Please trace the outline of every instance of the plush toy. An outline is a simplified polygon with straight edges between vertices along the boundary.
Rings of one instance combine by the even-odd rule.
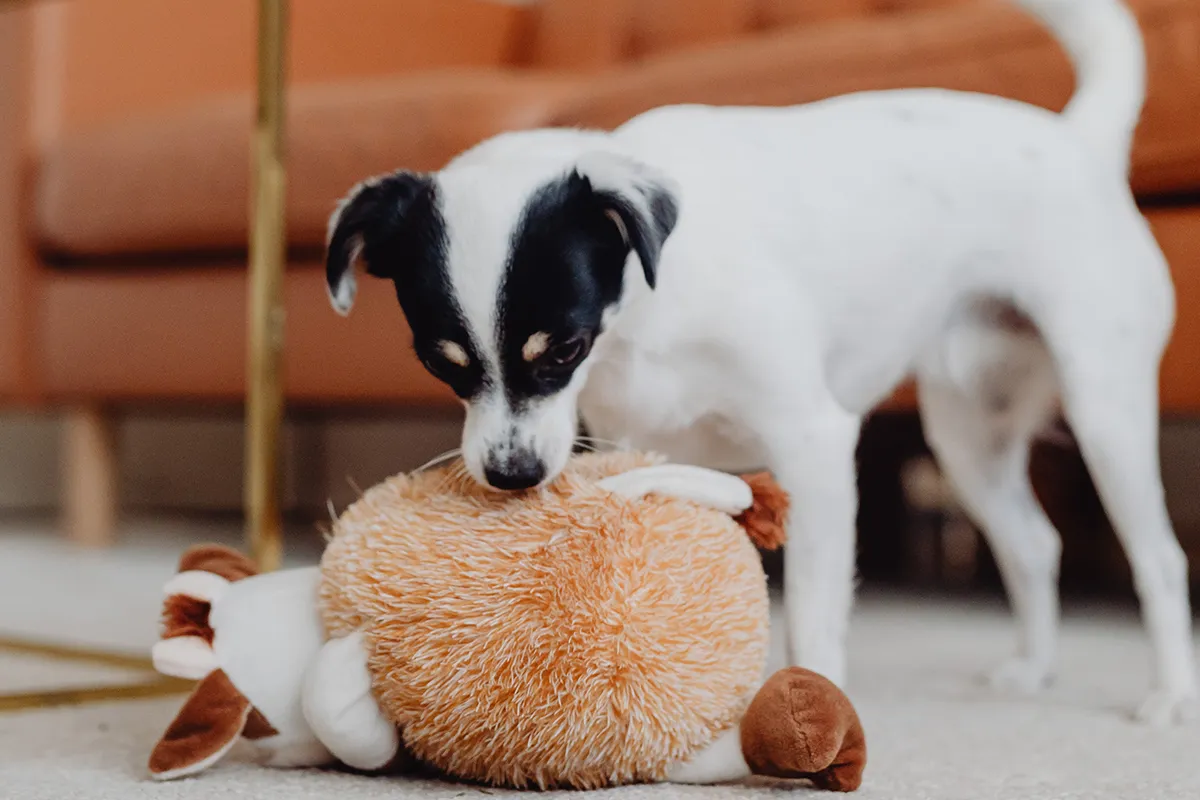
[[[704,781],[743,777],[751,770],[785,776],[815,773],[848,760],[831,784],[854,789],[863,753],[862,737],[851,707],[835,689],[808,673],[785,673],[771,681],[748,728],[743,714],[763,682],[768,638],[768,600],[765,577],[751,537],[772,548],[780,543],[787,496],[765,475],[746,480],[714,471],[668,464],[647,455],[620,452],[577,456],[549,487],[524,494],[499,494],[473,481],[460,464],[391,479],[370,490],[339,517],[322,561],[321,608],[330,641],[315,663],[309,679],[330,686],[368,682],[381,715],[370,727],[381,735],[368,741],[360,718],[345,730],[356,741],[344,745],[340,728],[317,728],[318,737],[342,760],[360,768],[378,767],[404,746],[423,762],[455,777],[507,786],[591,788],[633,782],[669,780]],[[805,740],[827,736],[838,745],[809,764]],[[347,720],[334,703],[318,716]],[[740,741],[738,724],[756,734]],[[833,723],[814,734],[811,723]]]
[[[148,765],[152,776],[163,780],[195,774],[222,758],[241,737],[254,742],[264,763],[279,766],[319,765],[334,760],[304,721],[300,696],[307,667],[326,641],[315,603],[319,578],[318,568],[288,570],[255,576],[256,567],[248,558],[226,547],[206,545],[189,550],[181,560],[178,573],[166,584],[162,621],[162,637],[151,650],[154,667],[163,674],[198,681],[192,693],[153,751]]]
[[[323,764],[334,758],[362,770],[385,770],[412,757],[451,776],[501,785],[595,787],[642,781],[716,782],[755,774],[810,779],[819,787],[847,791],[858,787],[866,755],[861,726],[851,704],[835,686],[807,670],[783,670],[763,684],[768,614],[765,579],[751,538],[766,548],[780,544],[787,498],[767,476],[740,478],[629,453],[579,455],[550,487],[517,495],[498,494],[475,484],[458,465],[393,478],[371,489],[339,518],[316,578],[290,579],[295,595],[275,599],[311,616],[277,626],[254,585],[289,573],[223,583],[219,592],[195,591],[197,567],[185,558],[167,601],[165,639],[155,648],[156,663],[170,674],[206,675],[155,753],[150,769],[162,778],[190,774],[215,761],[237,737],[253,737],[271,764]],[[224,629],[277,628],[281,637],[298,622],[301,644],[283,651],[254,635],[226,638]],[[247,622],[234,625],[234,603],[245,600]],[[218,704],[209,683],[227,685]]]

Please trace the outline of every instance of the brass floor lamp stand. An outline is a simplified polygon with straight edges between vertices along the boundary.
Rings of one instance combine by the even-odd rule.
[[[259,0],[258,71],[258,100],[253,146],[253,200],[250,232],[248,389],[245,426],[246,448],[245,498],[247,535],[250,550],[262,571],[278,568],[282,553],[282,527],[279,500],[279,449],[283,412],[282,364],[285,316],[283,293],[286,247],[284,135],[286,47],[288,0]]]
[[[245,424],[246,452],[245,496],[247,544],[261,570],[278,568],[282,553],[282,527],[279,500],[279,447],[283,413],[282,359],[284,328],[283,282],[286,256],[284,126],[288,0],[258,0],[257,107],[253,143],[248,312],[247,392]],[[192,683],[158,676],[148,659],[98,649],[63,646],[17,638],[0,638],[0,652],[49,658],[149,672],[147,678],[137,683],[0,694],[0,712],[160,696],[187,691]]]

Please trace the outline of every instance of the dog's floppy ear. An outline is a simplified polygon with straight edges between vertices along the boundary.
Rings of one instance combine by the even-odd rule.
[[[395,265],[372,262],[382,245],[397,234],[414,204],[429,199],[433,181],[426,175],[399,171],[368,179],[355,186],[338,204],[328,223],[326,267],[327,286],[332,306],[342,315],[348,314],[354,302],[357,287],[356,266],[362,261],[368,273],[380,277],[389,277]]]
[[[677,192],[673,182],[665,175],[646,165],[625,156],[606,152],[596,152],[585,155],[577,163],[571,179],[586,182],[604,206],[626,243],[636,254],[641,263],[647,284],[654,289],[661,249],[675,226],[679,211]]]

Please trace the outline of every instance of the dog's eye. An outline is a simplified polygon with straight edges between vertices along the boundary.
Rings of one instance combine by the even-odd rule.
[[[555,367],[568,367],[578,362],[587,352],[589,344],[588,337],[579,336],[564,342],[554,345],[547,350],[543,358],[544,362]]]

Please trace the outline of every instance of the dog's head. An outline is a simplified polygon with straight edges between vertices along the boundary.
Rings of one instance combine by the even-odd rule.
[[[577,431],[577,398],[587,374],[592,350],[635,280],[654,288],[661,249],[676,223],[677,201],[665,177],[626,157],[597,152],[551,167],[535,159],[464,161],[432,174],[399,172],[367,180],[350,191],[330,220],[326,277],[332,303],[341,314],[349,313],[356,291],[356,263],[361,262],[369,274],[391,280],[412,331],[415,352],[428,371],[449,386],[468,408],[463,437],[463,458],[474,478],[499,489],[525,489],[552,480],[568,462]]]

